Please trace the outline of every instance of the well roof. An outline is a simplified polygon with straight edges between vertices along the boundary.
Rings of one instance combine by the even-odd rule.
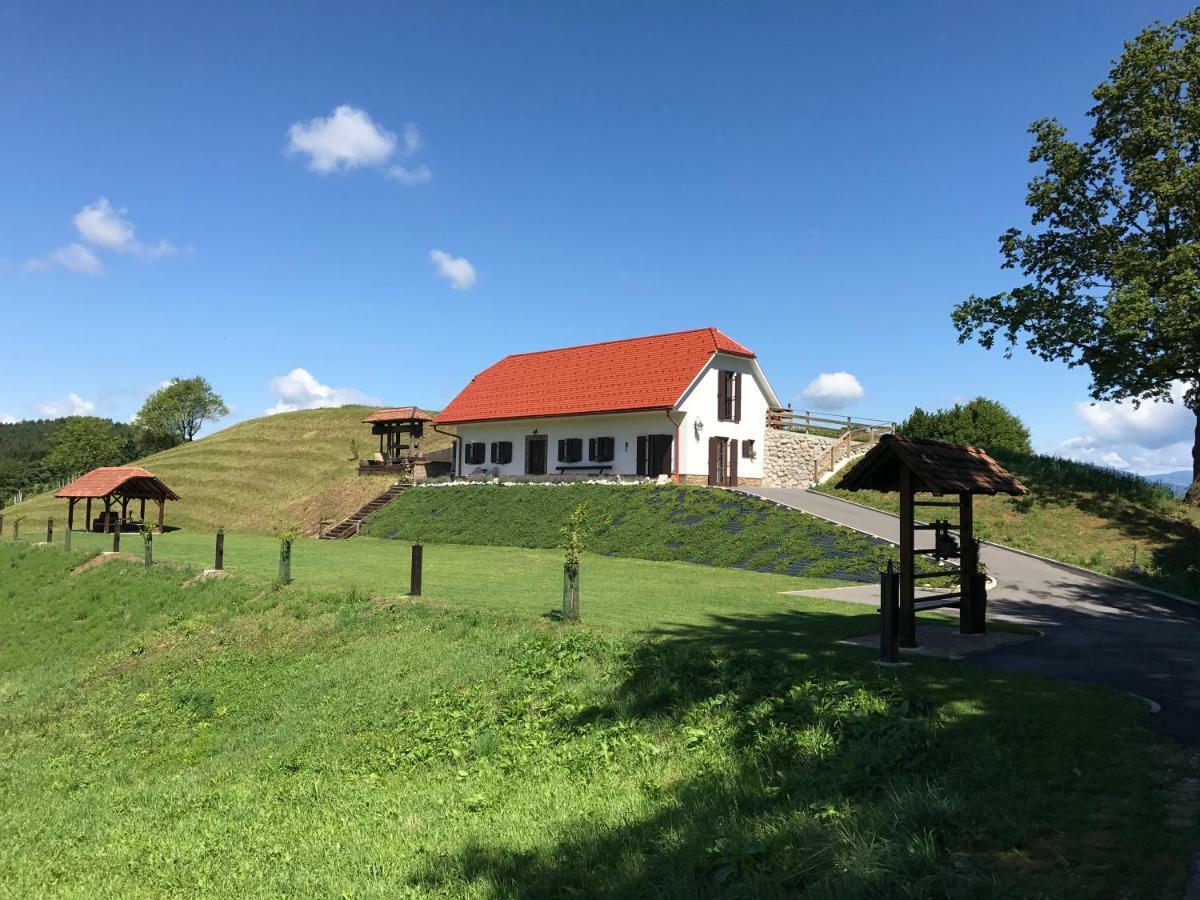
[[[887,434],[838,483],[837,488],[849,490],[869,489],[886,492],[899,490],[900,465],[907,466],[913,475],[915,491],[939,494],[955,494],[959,493],[1020,496],[1029,492],[1018,480],[983,450],[978,448]]]
[[[425,421],[432,421],[434,417],[415,406],[408,406],[404,407],[380,409],[368,415],[361,421],[368,424],[398,422]]]

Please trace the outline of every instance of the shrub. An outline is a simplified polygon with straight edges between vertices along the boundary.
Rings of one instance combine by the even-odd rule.
[[[977,446],[987,450],[1006,450],[1018,453],[1032,453],[1029,431],[1020,418],[998,402],[982,397],[978,397],[965,404],[957,404],[949,409],[941,409],[931,413],[917,407],[906,421],[898,427],[898,432],[904,436]]]

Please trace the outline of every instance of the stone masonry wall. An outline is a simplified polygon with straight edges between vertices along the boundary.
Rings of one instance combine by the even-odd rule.
[[[814,465],[818,457],[837,441],[833,438],[767,427],[765,435],[763,485],[775,487],[807,487],[811,485]]]

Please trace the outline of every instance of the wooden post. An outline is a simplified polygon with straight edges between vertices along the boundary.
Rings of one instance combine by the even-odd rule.
[[[69,533],[73,528],[73,524],[74,508],[77,502],[77,498],[69,498],[68,503],[67,532]]]
[[[143,523],[142,533],[144,540],[144,558],[145,566],[149,567],[153,565],[153,529],[145,528]]]
[[[223,570],[224,550],[224,535],[223,528],[219,528],[216,534],[216,539],[214,565],[214,569],[219,571]]]
[[[970,610],[970,616],[964,627],[960,626],[961,633],[970,634],[981,634],[986,633],[986,615],[987,595],[986,574],[978,573],[970,577],[970,593],[971,597]]]
[[[279,568],[279,582],[284,585],[290,584],[292,580],[291,573],[291,560],[292,544],[291,540],[286,539],[282,539],[281,542]]]
[[[158,498],[158,522],[157,529],[160,534],[164,533],[165,503],[165,498]]]
[[[13,523],[13,541],[17,542],[19,538],[20,517],[17,517]]]
[[[974,591],[978,569],[978,556],[973,534],[973,499],[971,493],[959,493],[960,590],[962,594],[959,606],[960,622],[960,633],[965,634],[975,633],[973,629],[976,616]]]
[[[68,527],[64,535],[64,551],[68,553],[71,551],[72,534],[72,530]]]
[[[911,471],[901,463],[899,480],[900,496],[900,576],[899,599],[899,646],[909,648],[916,647],[914,597],[915,566],[914,553],[914,491]]]
[[[0,535],[4,534],[3,533],[4,515],[0,513]]]
[[[894,571],[892,563],[889,559],[887,570],[880,575],[881,587],[881,629],[880,662],[894,664],[899,662],[899,577]]]
[[[92,498],[86,498],[85,518],[86,518],[84,531],[92,531]]]
[[[125,497],[122,497],[120,503],[120,516],[119,527],[123,527],[128,518],[128,508],[129,498]]]
[[[104,497],[105,510],[104,515],[104,524],[103,533],[109,533],[111,526],[110,518],[111,504],[111,495]]]
[[[144,497],[140,498],[139,516],[139,520],[143,523],[145,522],[145,508],[146,502]]]
[[[54,522],[53,517],[48,517],[47,521],[46,542],[48,544],[52,543],[53,539]]]
[[[416,542],[412,545],[411,554],[410,581],[409,596],[422,596],[423,567],[423,546],[420,542]]]
[[[113,539],[112,544],[112,552],[119,552],[120,548],[121,529],[119,525],[112,530]]]

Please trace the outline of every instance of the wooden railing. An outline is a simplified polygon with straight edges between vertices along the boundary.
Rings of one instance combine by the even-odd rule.
[[[885,432],[879,432],[876,427],[870,427],[866,429],[860,428],[848,430],[841,435],[814,463],[813,482],[817,483],[826,474],[834,470],[840,462],[855,452],[855,445],[864,443],[871,447],[878,441],[880,434]]]
[[[815,415],[808,411],[800,412],[788,409],[770,409],[767,414],[767,427],[787,430],[827,432],[832,431],[839,435],[848,431],[862,431],[874,434],[874,441],[882,434],[895,431],[895,422],[869,419],[855,420],[851,417],[834,417],[827,415]]]

